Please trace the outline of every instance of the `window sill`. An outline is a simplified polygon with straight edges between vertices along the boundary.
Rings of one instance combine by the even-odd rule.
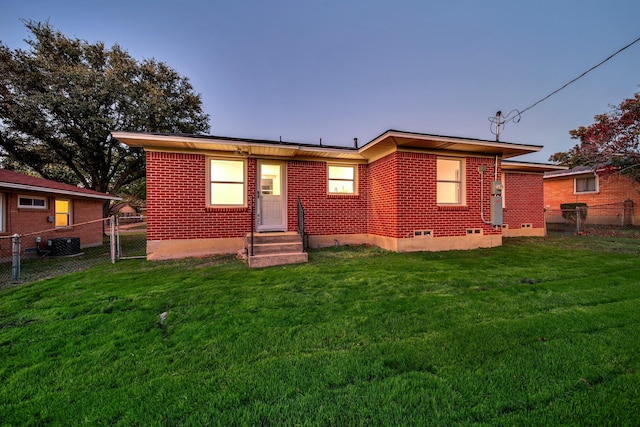
[[[438,211],[469,211],[469,207],[460,205],[452,206],[438,205],[437,208]]]
[[[17,208],[18,212],[24,211],[29,212],[44,212],[48,211],[48,208],[44,207],[19,207]]]
[[[242,212],[246,212],[248,211],[248,207],[244,206],[232,207],[221,207],[210,206],[206,207],[206,212],[219,212],[223,213]]]
[[[359,198],[359,195],[357,194],[339,194],[329,193],[331,194],[327,194],[327,198],[333,198],[337,199],[346,198]]]

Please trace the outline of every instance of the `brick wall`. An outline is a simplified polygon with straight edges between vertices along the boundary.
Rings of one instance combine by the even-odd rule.
[[[436,214],[430,217],[430,220],[437,224],[441,220],[441,229],[434,236],[459,236],[466,235],[468,229],[481,229],[483,235],[501,235],[501,230],[483,222],[490,220],[490,194],[491,184],[496,174],[495,158],[489,157],[466,157],[465,162],[465,192],[466,202],[464,207],[453,207],[449,208],[444,206],[436,208]],[[501,177],[501,171],[499,163],[497,169],[497,176]],[[485,170],[481,175],[479,171],[482,166]]]
[[[398,207],[397,203],[398,197],[398,152],[387,155],[387,156],[373,162],[369,166],[369,185],[370,191],[369,212],[368,216],[369,220],[369,233],[382,236],[398,237],[399,233],[397,225],[398,221]]]
[[[397,157],[398,197],[398,224],[395,237],[412,237],[415,230],[434,230],[434,236],[436,227],[440,233],[444,227],[438,227],[432,220],[436,214],[436,156],[432,154],[406,153],[400,152]]]
[[[193,154],[147,152],[147,226],[148,240],[223,238],[243,237],[251,228],[251,214],[249,206],[241,208],[207,208],[206,191],[207,182],[206,155]],[[322,234],[355,234],[367,232],[368,171],[366,165],[358,166],[358,195],[327,195],[327,167],[325,162],[301,161],[287,162],[287,225],[289,230],[297,230],[297,196],[301,199],[305,212],[306,232],[311,235]],[[248,159],[248,194],[255,194],[256,159]]]
[[[482,165],[486,166],[484,177],[484,197],[485,219],[489,219],[489,206],[490,183],[494,175],[494,158],[465,158],[465,206],[438,206],[436,196],[437,156],[433,154],[396,152],[372,163],[370,167],[371,185],[371,204],[370,233],[397,238],[411,237],[416,230],[431,230],[434,237],[464,236],[470,228],[483,230],[483,234],[500,234],[500,231],[482,222],[480,215],[480,175],[477,168]]]
[[[368,169],[366,165],[359,165],[357,173],[358,188],[357,195],[327,195],[327,163],[311,161],[292,161],[287,163],[288,230],[297,230],[297,200],[299,196],[305,211],[305,232],[310,235],[358,234],[367,233],[367,213],[369,186]]]
[[[249,206],[234,208],[217,208],[207,207],[206,191],[207,189],[206,156],[198,154],[147,152],[147,240],[188,239],[223,238],[242,237],[251,229],[251,214]],[[247,194],[254,194],[256,163],[255,159],[247,159]]]
[[[305,232],[310,235],[369,234],[395,238],[412,237],[415,230],[431,230],[434,237],[448,237],[465,236],[468,229],[481,229],[483,235],[500,234],[501,230],[483,222],[481,216],[481,177],[484,214],[484,220],[490,220],[490,188],[495,172],[495,159],[491,157],[469,157],[465,159],[465,202],[463,206],[438,206],[436,202],[436,176],[437,156],[433,154],[394,152],[367,165],[358,165],[358,195],[327,195],[327,164],[322,161],[289,161],[286,165],[287,183],[287,226],[290,231],[297,230],[297,198],[300,197],[305,210]],[[149,192],[147,196],[148,240],[223,238],[241,237],[251,229],[251,213],[249,207],[225,209],[207,207],[206,192],[207,184],[206,155],[196,154],[147,152],[147,180]],[[534,227],[543,227],[542,204],[542,177],[538,175],[510,174],[506,176],[507,203],[505,213],[505,222],[532,223]],[[255,190],[256,159],[248,159],[248,194],[253,194]],[[486,170],[482,175],[478,170],[481,166]],[[498,177],[502,173],[498,165]]]
[[[522,228],[522,224],[531,224],[531,228],[544,228],[544,197],[543,176],[540,174],[533,174],[505,172],[503,223],[508,225],[510,229],[517,229]]]

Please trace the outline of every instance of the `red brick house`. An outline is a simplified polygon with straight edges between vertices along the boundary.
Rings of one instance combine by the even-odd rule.
[[[100,220],[103,215],[103,205],[105,201],[118,200],[119,198],[102,193],[58,182],[30,176],[7,170],[0,169],[0,252],[3,258],[11,253],[11,236],[17,234],[24,236],[21,243],[22,250],[27,250],[36,246],[35,238],[39,236],[44,245],[47,239],[72,236],[79,238],[81,248],[102,245],[103,228]],[[80,228],[76,225],[89,223]]]
[[[413,133],[389,130],[362,147],[341,147],[211,136],[178,135],[114,132],[113,136],[128,146],[145,148],[147,163],[147,258],[158,259],[236,252],[245,245],[247,232],[299,232],[302,227],[309,246],[313,248],[349,244],[369,244],[393,251],[431,251],[500,246],[503,236],[518,235],[540,236],[544,234],[543,195],[543,173],[555,166],[520,162],[504,162],[506,158],[540,151],[539,146]],[[299,226],[298,200],[304,212],[304,226]],[[502,187],[505,195],[504,201],[497,195]]]
[[[544,204],[547,211],[547,221],[553,223],[565,223],[560,205],[570,203],[585,203],[587,207],[587,221],[592,224],[623,225],[631,225],[640,224],[640,212],[634,208],[640,200],[640,186],[633,179],[628,176],[620,174],[610,168],[599,168],[587,166],[579,166],[574,168],[547,172],[544,176]]]
[[[545,164],[504,160],[502,166],[504,186],[503,197],[503,227],[502,231],[504,237],[532,236],[543,236],[545,228],[544,203],[544,184],[543,177],[545,172],[559,169],[561,167]]]

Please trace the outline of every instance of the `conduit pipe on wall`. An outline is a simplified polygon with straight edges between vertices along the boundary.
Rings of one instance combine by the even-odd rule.
[[[480,217],[483,223],[485,224],[492,225],[490,221],[486,221],[484,217],[484,186],[483,181],[484,173],[487,167],[483,165],[478,167],[478,172],[479,170],[481,180],[480,181],[481,185],[480,192],[481,197],[480,204]]]
[[[486,221],[484,217],[484,186],[483,181],[484,173],[486,170],[486,166],[482,165],[477,168],[481,176],[481,184],[480,193],[481,197],[480,206],[480,217],[483,223],[490,225],[495,225],[490,221]],[[498,179],[498,155],[495,155],[494,170],[494,180],[497,181]]]

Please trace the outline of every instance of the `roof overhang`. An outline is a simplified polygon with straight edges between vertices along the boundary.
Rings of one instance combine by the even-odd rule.
[[[442,151],[459,152],[468,154],[498,156],[506,158],[537,152],[541,150],[542,146],[518,144],[503,142],[444,136],[389,130],[359,149],[360,154],[369,159],[378,158],[391,151],[402,148],[409,149],[416,149],[441,152]]]
[[[547,179],[561,178],[581,176],[596,176],[596,171],[592,169],[573,170],[566,168],[566,172],[560,171],[559,172],[549,171],[550,173],[545,174],[544,178]]]
[[[512,157],[541,151],[542,146],[518,144],[503,142],[405,132],[394,130],[389,130],[360,148],[327,146],[286,142],[201,135],[161,134],[150,133],[112,132],[114,138],[131,147],[141,147],[148,151],[183,151],[228,153],[237,155],[308,159],[309,158],[324,158],[367,161],[373,161],[397,150],[458,153],[466,155]]]
[[[122,200],[120,197],[108,195],[109,194],[93,193],[87,193],[79,191],[68,190],[51,188],[47,187],[31,185],[0,181],[0,189],[9,189],[21,191],[28,191],[48,194],[63,195],[86,198],[104,200]]]
[[[112,136],[123,143],[132,147],[141,147],[149,151],[175,151],[217,152],[248,156],[257,156],[287,158],[332,158],[336,159],[365,160],[355,149],[336,147],[324,147],[320,145],[300,144],[274,141],[198,135],[181,135],[116,132],[112,132]]]
[[[501,162],[501,167],[502,171],[516,172],[537,173],[543,173],[555,171],[566,170],[567,167],[550,164],[539,163],[529,162],[522,162],[507,160]]]

